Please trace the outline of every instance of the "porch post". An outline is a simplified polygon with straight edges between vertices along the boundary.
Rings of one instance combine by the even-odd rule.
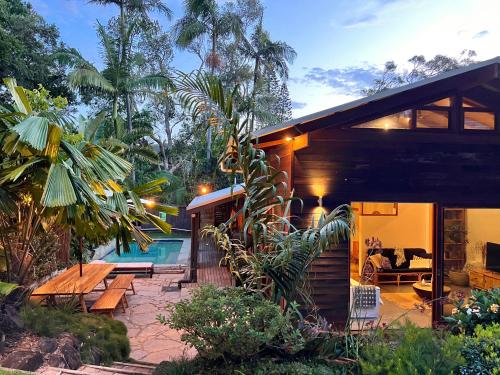
[[[432,323],[434,325],[442,320],[443,306],[441,299],[443,295],[443,284],[444,280],[443,269],[444,250],[443,241],[443,207],[439,202],[434,205],[434,245],[432,263],[433,268],[432,287]]]
[[[201,213],[191,213],[191,250],[190,273],[190,281],[196,284],[197,280],[197,270],[198,260],[199,238],[200,214]]]

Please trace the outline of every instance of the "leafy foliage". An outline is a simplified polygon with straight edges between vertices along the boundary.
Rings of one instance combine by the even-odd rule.
[[[472,290],[472,297],[466,301],[462,299],[455,302],[455,308],[454,308],[451,316],[443,318],[451,325],[453,332],[462,332],[469,335],[473,334],[476,326],[481,325],[485,326],[494,323],[500,324],[500,287],[488,290]]]
[[[472,336],[461,335],[461,339],[463,340],[461,350],[462,355],[465,359],[466,363],[459,367],[457,373],[463,375],[482,375],[491,374],[495,375],[500,373],[500,326],[497,322],[484,327],[478,324],[475,328]]]
[[[6,83],[11,91],[15,103],[12,109],[2,108],[0,120],[0,140],[2,147],[2,163],[0,167],[0,188],[16,202],[14,208],[0,212],[0,245],[6,256],[7,274],[23,282],[34,264],[48,254],[40,249],[56,249],[50,237],[50,233],[57,233],[60,227],[71,228],[76,236],[96,240],[114,236],[127,248],[128,241],[135,239],[144,250],[152,239],[136,228],[134,222],[151,223],[162,231],[170,231],[170,226],[155,216],[146,212],[140,199],[141,194],[158,194],[166,180],[162,179],[129,189],[120,185],[131,172],[132,167],[130,163],[103,147],[81,139],[71,143],[64,136],[71,121],[60,108],[45,107],[42,102],[55,103],[51,98],[29,94],[13,80],[7,78]],[[177,209],[157,204],[156,208],[176,215]],[[32,104],[29,97],[38,97]]]
[[[49,308],[37,306],[26,306],[21,313],[22,319],[27,328],[36,334],[42,336],[54,337],[64,332],[68,332],[77,337],[82,342],[82,346],[80,350],[83,362],[90,363],[94,363],[96,358],[100,358],[103,363],[110,363],[114,361],[122,361],[128,359],[130,349],[126,327],[122,322],[100,315],[77,313],[63,309]]]
[[[289,315],[283,315],[278,305],[274,304],[267,300],[259,293],[249,293],[241,288],[234,288],[216,289],[212,284],[193,290],[191,299],[182,301],[168,307],[168,318],[162,317],[161,321],[172,328],[183,331],[181,340],[196,348],[200,356],[210,359],[227,359],[238,360],[253,357],[266,350],[274,349],[286,353],[295,353],[303,347],[303,341],[299,331],[292,327]]]
[[[464,361],[460,353],[461,342],[458,337],[428,328],[419,328],[407,323],[402,329],[395,332],[381,331],[378,336],[378,340],[364,346],[360,363],[363,374],[369,375],[382,374],[402,375],[415,374],[452,374]]]
[[[0,77],[15,77],[22,86],[33,88],[41,84],[56,96],[61,95],[73,102],[75,98],[68,86],[65,74],[64,68],[52,59],[52,54],[63,45],[60,39],[59,32],[55,26],[47,23],[33,8],[29,3],[21,0],[0,0]],[[11,98],[3,92],[0,96],[0,102],[6,103]]]
[[[428,60],[422,55],[415,55],[407,61],[412,68],[402,71],[394,61],[387,61],[381,74],[380,78],[376,78],[373,83],[372,87],[363,90],[361,94],[368,95],[372,95],[376,93],[384,91],[388,89],[415,82],[419,80],[431,77],[437,74],[449,71],[460,67],[469,65],[475,62],[476,52],[471,50],[464,50],[458,58],[448,56],[439,54]]]
[[[197,359],[183,359],[169,362],[162,362],[155,370],[154,375],[192,375],[196,374],[233,375],[249,374],[262,375],[336,375],[351,374],[350,368],[346,366],[324,363],[320,361],[312,361],[306,360],[300,361],[289,361],[279,362],[268,359],[256,361],[248,361],[242,364],[238,363],[227,363],[213,362]]]

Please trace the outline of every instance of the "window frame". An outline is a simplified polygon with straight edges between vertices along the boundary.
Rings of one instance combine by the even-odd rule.
[[[497,112],[493,109],[485,107],[465,107],[461,106],[460,110],[461,126],[461,130],[468,133],[470,132],[475,133],[488,133],[498,131],[498,116]],[[485,113],[489,113],[493,114],[493,128],[489,129],[467,129],[465,126],[465,112]]]
[[[464,95],[455,93],[447,96],[442,96],[422,101],[410,107],[403,107],[393,111],[386,111],[384,114],[376,116],[368,116],[361,120],[351,124],[346,125],[343,129],[354,129],[354,131],[384,132],[406,132],[411,131],[415,132],[436,133],[461,133],[490,134],[493,132],[500,134],[500,112],[490,107],[464,107],[462,103]],[[407,110],[411,111],[411,118],[408,128],[396,128],[392,129],[376,128],[356,128],[355,126],[399,113]],[[445,128],[419,128],[417,125],[417,110],[438,111],[448,111],[448,126]],[[491,129],[465,129],[465,112],[481,112],[494,114],[494,127]],[[432,103],[446,98],[450,98],[450,106],[425,105],[421,103]]]

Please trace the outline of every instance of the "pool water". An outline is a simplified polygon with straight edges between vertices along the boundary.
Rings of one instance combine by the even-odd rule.
[[[156,240],[151,244],[149,245],[146,252],[141,251],[139,247],[136,243],[130,243],[130,253],[122,252],[120,256],[116,255],[115,248],[102,259],[109,263],[144,262],[151,262],[154,264],[176,264],[182,245],[183,241],[173,240]]]

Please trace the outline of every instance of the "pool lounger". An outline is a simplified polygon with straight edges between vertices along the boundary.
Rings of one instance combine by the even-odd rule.
[[[130,263],[116,263],[115,262],[116,266],[112,272],[112,273],[116,274],[123,273],[143,273],[148,274],[151,279],[153,274],[154,268],[152,262],[132,262]],[[102,260],[95,260],[91,262],[92,264],[99,263],[108,263]]]

